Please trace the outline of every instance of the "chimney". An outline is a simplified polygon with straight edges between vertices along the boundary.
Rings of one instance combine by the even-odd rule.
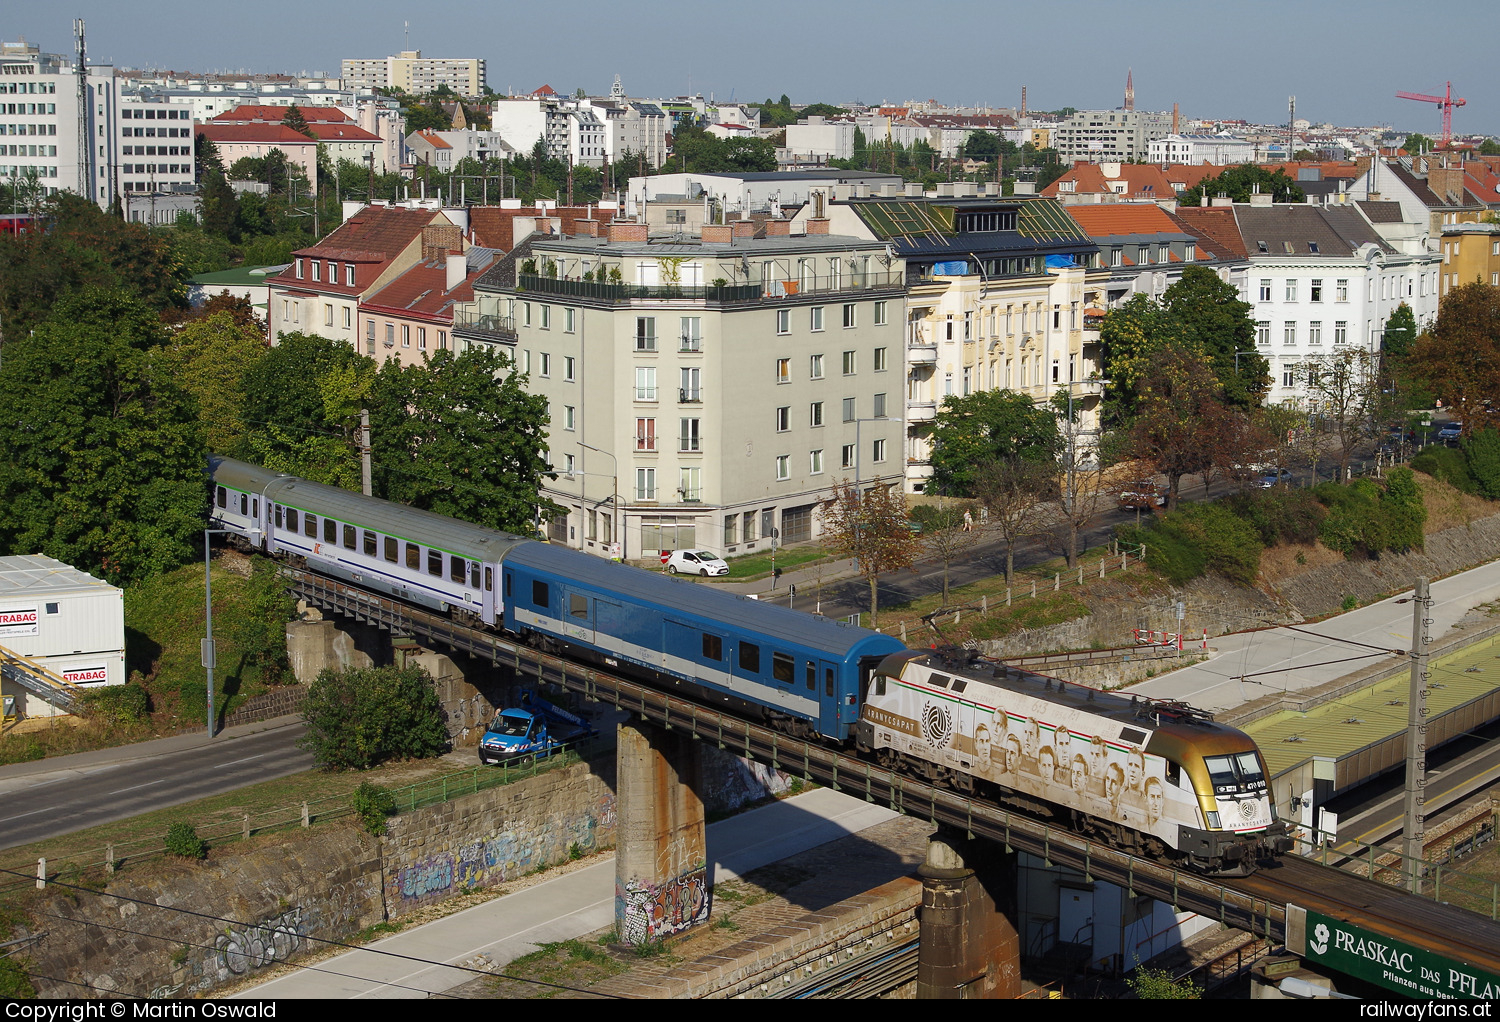
[[[462,251],[463,245],[462,233],[459,227],[452,224],[430,224],[423,228],[421,239],[421,257],[423,261],[433,261],[442,262],[450,251]]]
[[[790,221],[782,218],[770,219],[765,221],[765,231],[764,235],[766,238],[777,237],[788,237],[790,234]]]
[[[640,223],[616,220],[609,222],[607,236],[609,242],[648,242],[648,229],[646,223]]]
[[[726,224],[713,224],[705,223],[701,230],[701,242],[708,244],[727,244],[731,242],[733,235],[733,230],[731,226]]]
[[[1173,107],[1171,133],[1175,135],[1179,133],[1179,104],[1175,101]]]
[[[805,224],[806,235],[829,235],[830,222],[828,218],[818,217],[820,218],[809,218]]]
[[[590,217],[588,218],[579,218],[574,221],[575,235],[578,235],[597,238],[599,236],[600,222]]]
[[[731,233],[732,239],[739,239],[743,238],[748,239],[754,237],[755,229],[754,221],[748,218],[743,218],[730,224]]]
[[[445,291],[451,291],[460,284],[467,276],[467,258],[464,254],[449,252],[446,257]]]

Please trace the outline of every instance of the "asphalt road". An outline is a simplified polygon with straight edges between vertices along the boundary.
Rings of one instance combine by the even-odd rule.
[[[226,730],[211,741],[205,733],[182,735],[114,749],[0,767],[0,847],[11,848],[314,768],[312,756],[294,746],[304,731],[299,718],[287,717]]]

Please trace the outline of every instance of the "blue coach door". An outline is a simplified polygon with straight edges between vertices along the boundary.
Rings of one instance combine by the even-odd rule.
[[[577,639],[591,644],[595,644],[594,610],[593,603],[588,594],[563,588],[560,595],[560,611],[563,623],[563,631],[570,638]]]

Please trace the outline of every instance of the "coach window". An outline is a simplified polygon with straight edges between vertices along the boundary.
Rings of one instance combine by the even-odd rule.
[[[218,486],[216,494],[216,503],[219,508],[226,508],[227,504],[227,495],[224,486]]]
[[[586,596],[575,594],[569,594],[569,613],[573,618],[586,621],[588,617],[588,601]]]
[[[702,639],[702,653],[705,658],[717,661],[723,661],[722,639],[718,636],[703,634]]]
[[[405,545],[405,566],[414,571],[420,571],[421,567],[420,547],[416,544],[408,542]]]
[[[344,528],[344,550],[354,550],[355,530],[353,525],[346,525]]]
[[[258,501],[258,496],[252,500],[251,509],[251,516],[258,519],[259,514]]]
[[[805,662],[805,679],[807,689],[812,692],[816,692],[816,665],[811,661]]]
[[[832,698],[835,694],[835,678],[833,668],[825,668],[824,674],[825,678],[825,695]]]
[[[440,551],[428,548],[427,567],[428,574],[435,577],[441,577],[443,566],[443,555]]]
[[[549,597],[548,584],[543,581],[535,580],[532,583],[532,601],[535,606],[545,608],[549,606]]]
[[[780,652],[773,652],[773,676],[774,680],[790,685],[794,683],[795,673],[795,661],[793,656]]]
[[[305,515],[304,528],[305,526],[305,536],[316,539],[318,534],[317,529],[317,516],[309,513]]]
[[[298,514],[297,510],[292,508],[286,508],[286,519],[287,527],[292,533],[296,533],[299,529]]]
[[[362,530],[362,546],[363,552],[366,556],[373,557],[377,556],[377,541],[376,536],[373,532],[366,530]]]
[[[464,559],[456,556],[451,558],[450,567],[450,580],[460,584],[464,582],[466,575],[466,563]],[[476,588],[477,586],[477,572],[476,574]]]
[[[248,514],[248,498],[246,494],[241,494],[239,503],[240,505],[239,511],[242,516]]]
[[[487,592],[492,590],[492,567],[487,565],[484,569],[484,588]]]
[[[338,538],[338,524],[335,520],[325,517],[323,521],[323,541],[331,544],[337,542]]]
[[[384,558],[387,562],[394,563],[398,562],[398,544],[396,539],[391,537],[384,537]]]
[[[470,562],[470,587],[477,590],[481,587],[481,578],[480,567],[477,562]]]
[[[741,670],[753,674],[758,674],[760,669],[759,664],[759,646],[748,642],[742,642],[739,648],[739,665]]]

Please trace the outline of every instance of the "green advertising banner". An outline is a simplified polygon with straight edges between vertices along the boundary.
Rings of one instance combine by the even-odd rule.
[[[1500,999],[1500,977],[1416,946],[1359,928],[1353,924],[1289,904],[1286,908],[1288,948],[1310,962],[1419,999]]]

